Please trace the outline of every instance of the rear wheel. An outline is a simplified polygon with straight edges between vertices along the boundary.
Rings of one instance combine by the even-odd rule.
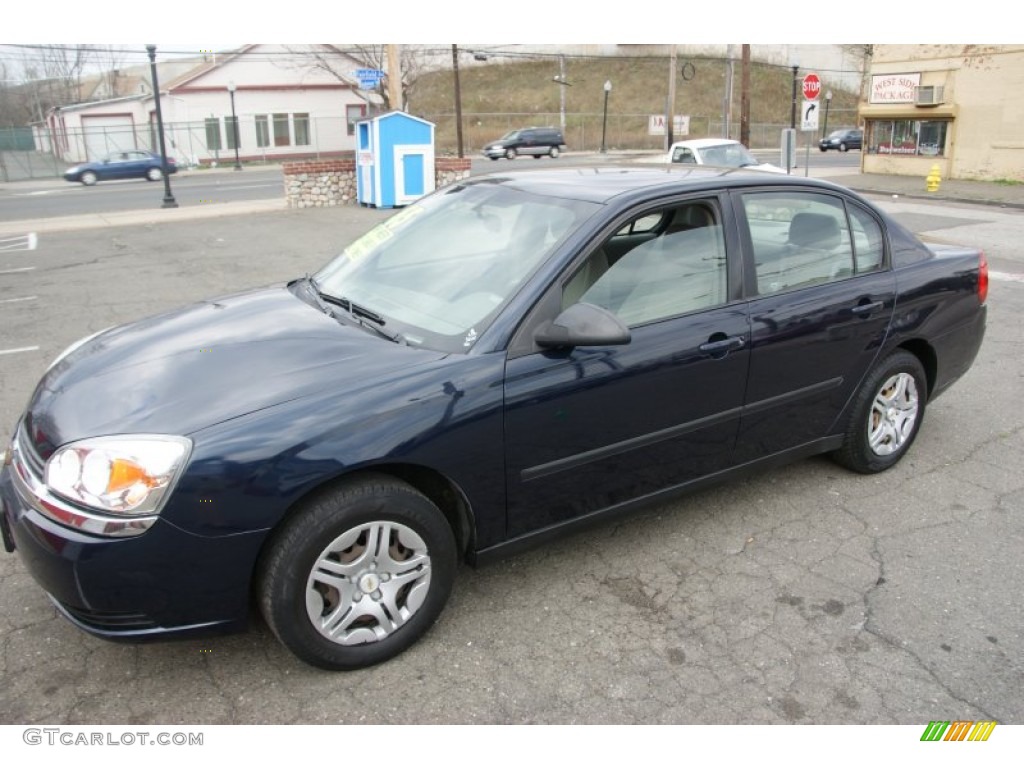
[[[410,486],[384,475],[361,479],[305,504],[276,534],[261,559],[258,584],[261,613],[279,640],[304,662],[326,669],[343,670],[366,667],[389,659],[411,646],[436,621],[448,598],[456,571],[457,552],[453,533],[445,517],[431,501]]]
[[[560,152],[559,148],[555,146],[550,148],[548,155],[552,158],[556,158],[559,156]]]
[[[884,471],[894,465],[906,454],[917,435],[924,416],[927,397],[927,380],[921,363],[914,354],[901,350],[892,354],[870,373],[854,399],[843,445],[834,455],[838,463],[852,470],[866,474]]]
[[[147,170],[146,177],[149,181],[159,181],[163,175],[161,169],[156,167],[153,167]]]
[[[839,147],[840,151],[844,152],[848,152],[848,148],[847,144],[844,142],[839,145]]]

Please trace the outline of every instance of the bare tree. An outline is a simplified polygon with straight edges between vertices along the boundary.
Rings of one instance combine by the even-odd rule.
[[[316,44],[305,46],[289,46],[287,50],[302,57],[305,61],[297,66],[307,66],[327,73],[351,87],[358,96],[371,105],[381,104],[385,111],[406,108],[418,78],[422,73],[421,59],[408,45],[402,48],[400,69],[402,104],[397,105],[391,104],[386,78],[393,75],[388,70],[386,46],[382,44],[376,45],[360,45]],[[360,89],[358,80],[353,76],[353,66],[384,71],[385,75],[376,88],[368,90]]]

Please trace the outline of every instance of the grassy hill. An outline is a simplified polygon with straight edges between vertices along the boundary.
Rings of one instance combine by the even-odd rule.
[[[612,149],[661,149],[664,137],[648,135],[648,114],[664,114],[668,90],[668,57],[567,59],[566,72],[566,140],[570,149],[597,150],[601,140],[605,80],[611,80],[605,145]],[[552,78],[559,73],[558,61],[551,59],[460,67],[465,151],[471,154],[509,130],[527,125],[560,125],[560,87]],[[676,77],[675,114],[690,115],[690,137],[721,136],[727,67],[726,60],[688,58],[696,70],[690,81]],[[751,68],[751,146],[778,146],[780,129],[789,126],[792,98],[791,69],[754,63]],[[411,91],[409,111],[436,123],[438,150],[454,152],[456,146],[454,112],[454,79],[450,70],[426,73],[419,78]],[[829,123],[833,128],[855,125],[857,94],[831,85],[825,80],[823,90],[832,89]],[[730,136],[739,139],[741,63],[734,62],[733,101]]]

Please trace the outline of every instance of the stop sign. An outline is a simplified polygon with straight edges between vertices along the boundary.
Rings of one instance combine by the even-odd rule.
[[[809,73],[804,77],[802,85],[803,96],[806,100],[813,101],[818,99],[821,91],[821,83],[819,77],[813,73]]]

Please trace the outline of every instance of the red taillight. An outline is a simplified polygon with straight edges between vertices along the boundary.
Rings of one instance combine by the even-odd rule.
[[[989,273],[987,261],[984,252],[980,252],[979,257],[979,269],[978,292],[979,301],[982,305],[986,302],[987,298],[989,283]]]

